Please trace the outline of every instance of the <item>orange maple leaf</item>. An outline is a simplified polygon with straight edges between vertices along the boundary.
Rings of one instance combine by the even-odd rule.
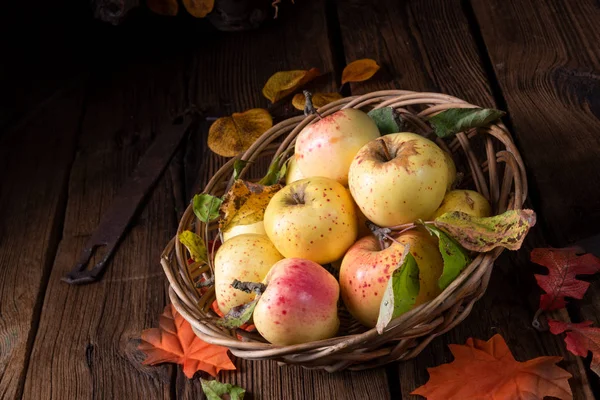
[[[207,343],[195,335],[190,324],[181,316],[170,303],[165,308],[163,313],[160,317],[159,328],[152,328],[143,331],[141,335],[142,342],[137,348],[146,353],[147,357],[142,363],[146,365],[153,365],[166,362],[176,363],[182,365],[184,374],[191,379],[197,371],[202,370],[215,377],[220,370],[232,370],[236,369],[227,353],[228,348]]]
[[[541,399],[547,396],[551,396],[565,400],[573,398],[568,380],[572,375],[554,364],[562,360],[562,357],[540,357],[524,362],[516,361],[501,335],[496,334],[488,342],[469,338],[465,345],[448,345],[455,358],[453,362],[429,369],[430,378],[428,382],[411,393],[423,396],[430,400],[502,400],[507,399],[522,400]]]

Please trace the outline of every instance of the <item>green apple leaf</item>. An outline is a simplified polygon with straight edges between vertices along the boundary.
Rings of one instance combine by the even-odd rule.
[[[381,135],[402,132],[404,125],[404,121],[402,117],[396,110],[391,107],[380,108],[371,110],[368,115],[376,124],[378,128]]]
[[[247,303],[234,307],[221,319],[217,320],[217,325],[224,327],[228,329],[232,329],[237,328],[249,321],[253,314],[253,312],[261,296],[257,295],[255,299]]]
[[[203,239],[198,235],[191,231],[187,230],[178,235],[179,240],[187,249],[192,259],[197,262],[202,261],[208,264],[208,255],[207,248]]]
[[[199,195],[195,195],[193,199],[193,210],[195,215],[203,222],[208,223],[213,220],[219,217],[219,209],[222,203],[223,199],[207,194],[201,194]]]
[[[459,132],[463,132],[469,129],[486,126],[493,121],[505,115],[504,111],[493,109],[467,108],[450,108],[428,119],[438,137],[443,138],[451,137]]]
[[[249,162],[250,161],[244,160],[239,159],[234,162],[233,169],[234,167],[233,176],[234,180],[240,179],[239,178],[239,176],[241,172],[244,168]]]
[[[443,290],[458,276],[471,261],[467,252],[455,241],[437,227],[427,224],[425,226],[429,233],[438,237],[439,247],[443,260],[443,270],[442,274],[438,280],[438,286]]]
[[[262,185],[269,186],[274,185],[278,183],[283,179],[284,179],[287,171],[287,166],[290,159],[286,160],[280,167],[280,162],[283,154],[281,154],[275,158],[270,165],[267,173],[258,183]]]
[[[436,218],[433,224],[442,230],[468,250],[479,252],[486,252],[501,247],[511,250],[518,250],[531,227],[536,224],[536,215],[533,210],[525,209],[508,210],[502,214],[490,217],[475,217],[459,211],[448,212]]]
[[[419,275],[419,269],[415,259],[409,251],[409,247],[407,244],[404,249],[404,253],[398,267],[394,271],[389,280],[381,302],[379,314],[376,328],[378,333],[382,333],[391,320],[403,314],[411,309],[414,305],[420,290]]]
[[[222,396],[226,394],[229,395],[228,399],[233,400],[243,400],[246,391],[242,388],[228,383],[222,383],[216,380],[205,380],[201,378],[201,384],[203,391],[206,396],[207,400],[224,400]]]

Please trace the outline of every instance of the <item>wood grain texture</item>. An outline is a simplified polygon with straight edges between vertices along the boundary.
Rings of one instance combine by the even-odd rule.
[[[330,91],[335,90],[332,55],[328,39],[323,2],[296,2],[293,6],[281,7],[280,20],[271,22],[259,30],[238,35],[221,35],[199,43],[196,49],[191,74],[190,101],[211,116],[220,116],[256,107],[268,108],[278,118],[296,111],[291,107],[291,96],[273,107],[261,92],[264,84],[273,73],[283,70],[318,68],[326,75],[310,86],[321,90]],[[245,387],[253,399],[390,399],[385,371],[382,367],[368,372],[331,374],[321,371],[312,371],[296,367],[278,367],[275,362],[256,362],[237,359],[236,364],[238,371],[223,373],[218,379]],[[206,147],[207,124],[190,138],[185,164],[188,193],[189,197],[202,188],[213,174],[226,160],[210,152]],[[198,381],[189,381],[178,372],[176,398],[189,399],[199,398],[201,389]],[[257,176],[265,172],[268,162],[262,162],[253,169],[259,171]]]
[[[3,137],[0,143],[0,350],[0,399],[18,399],[23,386],[27,365],[41,310],[41,304],[48,276],[60,238],[69,170],[74,155],[79,123],[84,106],[84,81],[80,82],[81,89],[70,91],[55,99],[51,107],[43,107],[39,112],[36,119]]]
[[[168,173],[161,179],[109,264],[106,273],[100,282],[84,286],[70,286],[60,280],[73,266],[82,247],[119,189],[125,182],[154,136],[160,134],[160,125],[168,121],[182,108],[183,95],[180,63],[175,61],[154,62],[147,60],[142,64],[129,63],[123,71],[113,65],[104,66],[94,75],[76,158],[72,169],[63,235],[50,277],[38,333],[35,341],[25,385],[24,398],[47,399],[140,398],[155,399],[171,397],[172,366],[142,366],[143,354],[136,349],[142,329],[158,326],[158,319],[166,303],[165,278],[159,263],[159,255],[176,228],[173,194]],[[110,66],[111,74],[102,73]]]
[[[600,154],[600,98],[598,94],[600,87],[600,30],[598,26],[600,7],[594,0],[570,1],[538,0],[512,1],[473,1],[472,4],[496,75],[514,125],[517,143],[524,153],[524,159],[529,168],[529,179],[536,192],[534,201],[555,245],[562,245],[597,233],[600,222],[600,169],[593,167]]]
[[[371,81],[351,84],[352,94],[392,88],[449,93],[481,106],[496,106],[476,45],[469,28],[469,22],[459,1],[382,1],[375,3],[359,0],[338,3],[339,17],[347,62],[366,57],[376,59],[383,67]],[[468,318],[452,330],[436,339],[416,358],[398,365],[400,390],[404,399],[418,399],[409,393],[428,380],[427,368],[453,360],[447,346],[451,343],[464,344],[467,338],[472,337],[486,340],[500,332],[519,361],[544,355],[562,355],[567,361],[561,365],[574,375],[572,386],[577,398],[584,398],[587,379],[579,360],[565,351],[560,339],[548,334],[540,334],[531,327],[531,319],[537,308],[536,297],[528,296],[535,288],[532,271],[528,270],[528,252],[535,244],[544,243],[539,228],[530,232],[527,247],[518,252],[503,254],[496,264],[487,293],[475,306]]]

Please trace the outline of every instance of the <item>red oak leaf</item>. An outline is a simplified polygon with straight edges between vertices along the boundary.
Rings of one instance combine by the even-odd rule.
[[[181,364],[185,375],[191,379],[197,371],[202,370],[215,377],[220,370],[236,370],[235,366],[231,361],[227,353],[229,349],[225,347],[209,344],[203,341],[195,335],[190,324],[181,316],[173,306],[169,304],[165,308],[164,312],[160,317],[159,328],[153,328],[142,331],[141,337],[142,341],[138,348],[146,353],[147,357],[142,364],[153,365],[166,362]]]
[[[465,345],[448,345],[455,359],[450,363],[428,369],[430,377],[428,382],[411,393],[423,396],[430,400],[501,400],[505,399],[522,400],[541,399],[547,396],[557,397],[564,400],[573,398],[568,380],[572,375],[555,364],[563,359],[559,357],[540,357],[524,362],[516,361],[501,335],[496,334],[488,342],[469,338]]]
[[[546,267],[549,271],[548,275],[534,275],[538,284],[546,293],[541,296],[540,303],[540,309],[547,311],[558,309],[565,307],[565,297],[570,297],[578,299],[582,299],[589,286],[588,282],[583,281],[576,279],[576,275],[589,275],[600,272],[600,259],[591,254],[578,255],[578,249],[573,247],[567,248],[537,248],[532,250],[531,255],[531,261],[542,266]]]
[[[600,376],[600,328],[592,327],[593,321],[585,321],[581,323],[567,323],[550,319],[548,321],[551,333],[557,335],[567,331],[565,341],[568,350],[572,353],[586,358],[588,351],[592,352],[591,370]]]

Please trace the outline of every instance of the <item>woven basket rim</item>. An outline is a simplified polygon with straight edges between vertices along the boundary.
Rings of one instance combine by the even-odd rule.
[[[354,369],[370,368],[396,360],[414,357],[435,337],[444,333],[466,318],[473,304],[485,293],[495,259],[502,253],[502,248],[479,254],[457,278],[433,300],[418,306],[391,321],[381,335],[373,328],[362,332],[291,346],[280,346],[258,341],[256,336],[240,330],[233,332],[216,326],[204,299],[196,290],[183,247],[177,239],[180,233],[191,228],[194,220],[197,233],[202,233],[190,203],[181,218],[175,237],[168,243],[161,257],[161,263],[169,282],[169,296],[173,305],[192,326],[196,334],[206,342],[228,347],[234,355],[248,359],[274,359],[281,362],[334,371],[347,368]],[[497,212],[522,207],[527,195],[527,182],[524,164],[508,130],[501,122],[459,134],[449,141],[431,137],[446,151],[463,150],[477,190],[491,201]],[[426,132],[427,124],[422,120],[449,108],[472,108],[477,106],[448,94],[399,90],[385,90],[343,98],[318,109],[323,117],[345,108],[394,107],[412,123]],[[301,115],[281,121],[266,132],[244,153],[232,158],[219,169],[204,188],[203,193],[214,193],[218,190],[227,190],[233,182],[232,170],[235,160],[255,161],[267,149],[275,150],[274,157],[284,154],[282,161],[293,152],[295,137],[306,126],[318,120],[316,115]],[[484,137],[487,160],[479,164],[469,142],[478,136]],[[505,171],[501,183],[499,176],[500,163],[504,163]],[[241,177],[252,167],[250,162],[241,171]],[[417,105],[425,108],[412,112],[408,109]],[[498,143],[503,146],[503,150],[494,150]],[[489,183],[485,177],[485,168],[489,176]],[[235,334],[240,334],[243,340],[238,340]],[[274,143],[283,136],[281,144]]]

